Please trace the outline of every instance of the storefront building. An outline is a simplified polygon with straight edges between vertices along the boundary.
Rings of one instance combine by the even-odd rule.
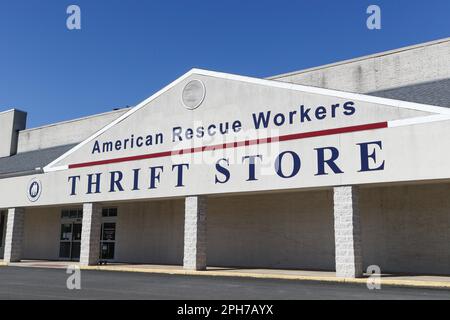
[[[378,265],[383,273],[450,274],[450,58],[450,38],[266,79],[260,79],[203,70],[193,69],[137,106],[32,129],[26,129],[26,112],[15,109],[0,112],[0,256],[6,263],[24,260],[56,260],[79,261],[82,266],[104,262],[182,265],[186,269],[203,270],[208,266],[322,270],[334,270],[339,277],[360,277],[369,265]]]

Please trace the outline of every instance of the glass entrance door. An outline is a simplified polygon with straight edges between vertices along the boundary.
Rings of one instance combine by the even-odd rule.
[[[116,230],[117,208],[103,208],[102,213],[101,237],[100,240],[100,260],[106,261],[110,261],[114,260],[115,254]]]
[[[60,259],[77,261],[80,257],[81,241],[82,223],[81,225],[82,215],[82,210],[63,210],[61,216],[60,250],[59,255]]]
[[[63,223],[61,225],[60,248],[60,253],[59,255],[61,259],[74,260],[79,260],[80,256],[81,240],[81,235],[82,223]]]
[[[71,223],[67,223],[65,224],[61,224],[60,245],[60,250],[59,257],[62,259],[70,259],[71,255],[71,249],[72,229],[72,225]]]
[[[101,239],[101,252],[100,259],[103,260],[114,260],[115,244],[116,222],[104,222],[103,224],[102,222]]]
[[[81,240],[82,224],[80,223],[75,223],[73,224],[72,225],[72,234],[71,255],[71,260],[80,260]]]

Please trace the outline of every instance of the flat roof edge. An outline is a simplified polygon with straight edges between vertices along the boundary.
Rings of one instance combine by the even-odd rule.
[[[408,46],[396,49],[389,50],[363,56],[349,59],[318,66],[291,72],[281,74],[273,76],[267,77],[264,79],[272,80],[276,80],[280,78],[287,77],[299,74],[310,72],[337,66],[356,62],[384,56],[398,53],[406,51],[418,49],[424,47],[440,44],[446,42],[450,42],[450,37],[440,39],[418,44]]]
[[[41,168],[37,168],[35,169],[34,169],[23,171],[8,172],[4,173],[0,173],[0,179],[14,178],[17,177],[26,176],[30,175],[41,174],[43,173],[43,169]]]
[[[99,117],[110,114],[116,113],[125,112],[131,109],[133,107],[127,107],[116,110],[115,110],[99,113],[85,116],[73,119],[66,120],[53,123],[41,126],[30,128],[25,129],[20,131],[20,133],[29,132],[35,130],[45,129],[46,128],[56,126],[63,124],[85,120],[92,118]]]
[[[0,111],[0,114],[8,113],[14,111],[22,112],[23,113],[27,113],[26,111],[16,108],[12,108],[2,111]]]

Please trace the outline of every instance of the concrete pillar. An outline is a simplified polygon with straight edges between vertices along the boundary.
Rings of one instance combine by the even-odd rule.
[[[102,208],[100,204],[96,203],[84,203],[83,206],[82,233],[81,238],[80,265],[85,266],[98,264],[100,252],[100,236],[101,230],[102,212]]]
[[[353,278],[361,277],[363,273],[360,220],[358,197],[358,188],[350,186],[334,187],[334,217],[335,243],[336,277]]]
[[[191,270],[206,270],[206,263],[207,235],[206,237],[207,229],[207,198],[203,196],[194,196],[185,198],[185,216],[184,239],[184,258],[183,263],[184,269]]]
[[[18,262],[21,260],[22,252],[22,244],[23,240],[24,228],[25,208],[12,208],[8,210],[6,233],[5,238],[4,261],[5,263],[14,262]]]
[[[1,112],[0,113],[0,135],[1,139],[0,144],[0,157],[7,157],[16,154],[17,151],[19,131],[26,129],[26,123],[27,113],[16,109],[13,109]]]

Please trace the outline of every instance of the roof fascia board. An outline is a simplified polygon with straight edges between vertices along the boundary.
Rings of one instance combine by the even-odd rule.
[[[101,117],[106,115],[110,115],[116,113],[120,113],[129,110],[131,110],[131,107],[127,107],[125,108],[121,108],[121,109],[104,112],[97,114],[90,115],[78,118],[62,121],[31,128],[29,128],[19,131],[22,133],[26,133],[39,130],[46,129],[48,128],[66,124],[88,120],[98,117]]]
[[[45,171],[41,168],[38,168],[30,170],[17,172],[6,173],[0,174],[0,179],[3,179],[17,177],[30,175],[39,174],[43,173]]]

